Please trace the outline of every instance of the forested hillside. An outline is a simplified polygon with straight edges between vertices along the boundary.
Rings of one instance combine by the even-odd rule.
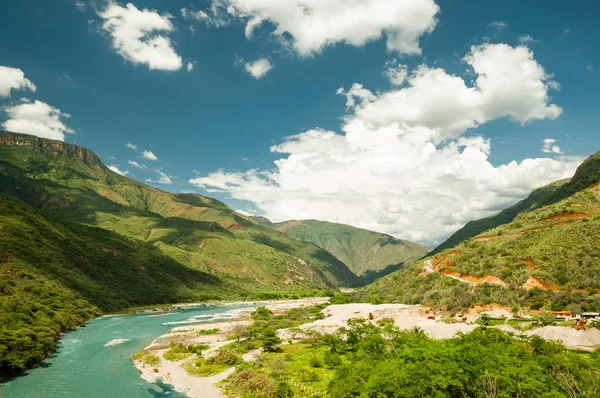
[[[191,301],[202,295],[220,295],[229,289],[218,277],[185,266],[164,255],[158,248],[140,241],[131,240],[110,231],[61,220],[47,215],[15,198],[0,193],[0,379],[13,375],[39,362],[51,352],[60,334],[77,326],[101,312],[112,311],[127,307],[160,303]]]
[[[262,217],[253,218],[264,225],[269,226],[296,238],[313,243],[331,253],[344,263],[357,275],[367,280],[373,280],[380,276],[390,273],[405,265],[411,264],[427,254],[429,249],[419,244],[395,238],[388,235],[346,225],[315,220],[297,220],[273,223]]]
[[[358,280],[349,269],[332,255],[312,244],[293,239],[282,233],[256,224],[217,200],[194,194],[171,194],[117,174],[108,169],[92,151],[60,142],[30,136],[0,132],[0,191],[19,198],[47,213],[72,221],[100,227],[134,239],[140,239],[156,246],[168,256],[181,263],[232,281],[245,289],[316,288],[355,284]]]
[[[561,310],[600,310],[600,228],[600,152],[585,161],[571,180],[553,186],[530,208],[521,212],[511,221],[485,231],[450,248],[439,251],[436,255],[379,280],[365,289],[366,296],[408,303],[422,303],[451,310],[456,310],[479,304],[496,303],[514,308]]]

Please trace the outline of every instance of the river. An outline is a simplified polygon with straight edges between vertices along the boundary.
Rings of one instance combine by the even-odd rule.
[[[192,323],[197,323],[226,318],[225,312],[233,309],[251,307],[251,305],[243,306],[225,306],[204,308],[192,307],[179,312],[160,315],[103,316],[88,322],[85,326],[65,335],[59,343],[57,352],[38,368],[30,370],[26,374],[0,386],[0,397],[5,398],[81,398],[112,398],[185,397],[185,395],[172,390],[168,385],[147,383],[140,378],[138,371],[129,356],[141,350],[156,338],[174,327]]]

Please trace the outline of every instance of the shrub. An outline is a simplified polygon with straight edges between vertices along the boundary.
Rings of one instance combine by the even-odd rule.
[[[310,365],[314,368],[321,368],[323,367],[323,363],[322,362],[317,356],[313,356],[310,360]]]
[[[233,366],[237,364],[240,360],[235,354],[230,351],[224,350],[219,350],[215,356],[210,358],[205,362],[212,364],[224,365]]]
[[[277,398],[291,398],[295,395],[294,394],[290,386],[286,383],[282,381],[281,381],[277,383],[273,392],[273,396]]]
[[[325,353],[324,357],[324,361],[326,365],[330,368],[334,368],[341,365],[342,361],[341,357],[339,354],[332,352],[329,351]]]

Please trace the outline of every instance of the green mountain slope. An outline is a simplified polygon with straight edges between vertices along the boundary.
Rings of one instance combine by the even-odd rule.
[[[0,132],[0,191],[22,199],[29,204],[57,217],[113,231],[133,239],[140,239],[156,246],[166,255],[187,266],[213,274],[246,290],[304,288],[319,288],[356,284],[358,279],[345,265],[329,253],[312,244],[293,239],[284,234],[256,224],[216,200],[199,195],[185,194],[171,194],[119,175],[109,170],[92,151],[60,142],[7,132]]]
[[[510,222],[516,218],[518,214],[536,207],[545,202],[561,187],[569,181],[569,179],[564,179],[534,190],[527,198],[508,208],[495,215],[479,220],[471,221],[452,235],[444,242],[434,249],[430,254],[433,255],[445,249],[453,247],[462,241],[476,236],[486,230],[491,229]]]
[[[600,151],[585,161],[571,180],[551,188],[552,192],[540,198],[527,199],[537,203],[531,208],[520,212],[512,221],[487,230],[448,249],[441,250],[435,255],[377,281],[365,289],[364,295],[374,298],[379,297],[400,302],[421,303],[454,310],[480,304],[495,303],[511,307],[537,309],[600,310],[600,213]]]
[[[364,278],[373,280],[378,276],[384,275],[398,269],[401,266],[413,263],[428,253],[429,249],[421,245],[411,242],[394,238],[388,235],[346,225],[314,220],[296,220],[279,223],[271,223],[263,217],[256,217],[255,220],[265,225],[269,226],[296,238],[313,243],[331,253],[349,267],[355,274]]]
[[[197,294],[221,294],[228,289],[217,277],[185,266],[164,255],[158,248],[144,242],[131,240],[113,232],[60,220],[44,213],[11,196],[0,193],[0,380],[12,376],[44,359],[51,352],[60,333],[70,330],[103,311],[112,311],[132,306],[193,300]]]

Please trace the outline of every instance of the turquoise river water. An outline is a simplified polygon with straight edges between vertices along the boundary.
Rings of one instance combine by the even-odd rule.
[[[227,319],[225,312],[233,309],[252,307],[248,306],[194,307],[175,313],[161,315],[109,316],[98,318],[88,322],[86,326],[65,335],[60,341],[57,352],[40,367],[29,371],[24,375],[0,386],[0,398],[80,398],[111,398],[186,397],[165,384],[151,384],[142,380],[129,355],[141,350],[156,338],[174,327],[188,324]]]

